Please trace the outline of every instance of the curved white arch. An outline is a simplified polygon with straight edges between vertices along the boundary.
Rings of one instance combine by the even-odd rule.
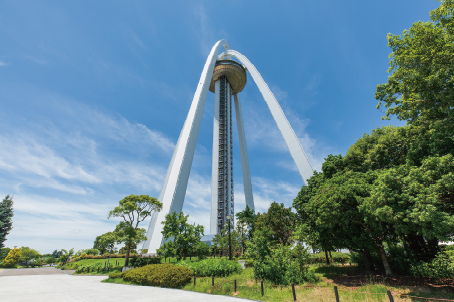
[[[164,240],[161,232],[163,229],[162,221],[165,221],[165,215],[174,212],[181,212],[186,192],[190,171],[192,164],[198,135],[208,92],[209,86],[219,51],[223,45],[227,51],[229,47],[226,40],[219,40],[213,47],[208,57],[202,72],[194,97],[171,160],[158,200],[163,203],[163,207],[161,211],[153,214],[147,233],[147,239],[143,245],[143,249],[149,249],[149,253],[155,253]]]
[[[244,65],[249,72],[260,91],[272,114],[292,156],[305,184],[307,180],[313,175],[313,169],[300,143],[300,142],[285,116],[283,111],[273,94],[253,64],[243,55],[237,51],[233,50],[227,50],[220,55],[219,55],[218,59],[222,59],[230,56],[234,57]]]

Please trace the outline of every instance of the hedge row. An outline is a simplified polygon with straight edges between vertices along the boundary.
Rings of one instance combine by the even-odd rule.
[[[200,261],[195,262],[183,261],[178,262],[176,265],[188,268],[192,270],[196,276],[202,277],[217,276],[227,276],[233,273],[242,273],[242,267],[238,261],[231,261],[223,259],[205,259]]]
[[[138,267],[142,267],[146,265],[155,264],[160,264],[161,262],[161,258],[159,257],[132,257],[130,260],[130,265],[133,266]]]
[[[173,288],[180,288],[184,286],[190,282],[194,274],[193,271],[188,268],[174,265],[172,264],[153,264],[149,265],[124,272],[120,275],[124,280],[133,282],[138,284],[145,285],[162,287]]]

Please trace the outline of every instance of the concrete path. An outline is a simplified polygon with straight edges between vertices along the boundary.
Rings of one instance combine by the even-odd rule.
[[[156,302],[167,301],[178,302],[188,301],[207,302],[211,301],[228,302],[249,300],[232,297],[220,296],[193,292],[189,291],[143,286],[138,286],[107,283],[99,282],[107,277],[103,276],[77,276],[64,274],[40,275],[4,276],[0,277],[0,291],[1,301],[16,302],[27,302],[31,301],[38,302],[59,302],[63,301],[68,302],[97,302],[102,301],[117,302],[122,302],[131,300],[138,301],[151,301]]]
[[[43,267],[41,268],[27,268],[7,269],[6,271],[0,272],[0,277],[11,276],[16,276],[35,275],[46,275],[63,274],[67,274],[69,273],[55,268],[47,267]]]

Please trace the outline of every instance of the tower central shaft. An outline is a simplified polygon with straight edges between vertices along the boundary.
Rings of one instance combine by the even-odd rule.
[[[231,88],[226,76],[219,77],[219,90],[214,93],[219,94],[219,127],[218,131],[219,139],[218,164],[217,205],[217,233],[220,234],[227,220],[226,215],[233,215],[234,211],[233,176],[233,159],[232,128],[232,113]]]

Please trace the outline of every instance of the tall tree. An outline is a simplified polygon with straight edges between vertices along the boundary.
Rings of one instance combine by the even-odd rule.
[[[41,256],[38,251],[35,250],[28,247],[21,247],[21,252],[22,250],[21,256],[19,260],[23,262],[25,262],[26,265],[28,265],[28,262],[34,259],[36,259],[40,257]]]
[[[108,232],[102,235],[98,236],[97,236],[94,242],[93,248],[99,250],[101,254],[103,254],[107,252],[112,248],[114,247],[116,241],[116,234],[113,232]]]
[[[108,218],[112,217],[120,217],[124,219],[123,223],[118,224],[116,229],[120,234],[121,241],[126,243],[127,249],[125,262],[125,266],[128,266],[129,262],[129,254],[132,242],[137,242],[141,237],[141,240],[146,240],[145,234],[145,230],[138,227],[139,223],[143,221],[155,212],[159,212],[162,208],[162,203],[155,198],[147,195],[129,195],[119,201],[119,206],[115,207],[114,210],[110,211]]]
[[[9,233],[13,227],[12,228],[13,206],[13,201],[12,196],[8,195],[0,202],[0,249],[4,247],[4,242],[6,241],[6,237]]]
[[[160,247],[160,252],[166,255],[170,254],[165,250],[170,250],[174,252],[176,257],[186,259],[187,254],[195,252],[197,244],[199,243],[204,234],[204,227],[200,225],[190,224],[187,221],[189,215],[185,216],[183,212],[173,212],[166,215],[166,219],[162,222],[164,226],[162,233],[166,243]]]
[[[412,25],[409,30],[405,30],[402,35],[388,35],[388,44],[392,51],[389,71],[391,75],[386,83],[377,86],[376,97],[379,102],[377,107],[384,105],[387,109],[385,118],[395,114],[399,120],[407,120],[410,124],[427,126],[434,123],[454,124],[454,0],[442,0],[440,7],[430,13],[431,22],[417,22]]]
[[[292,212],[290,208],[285,207],[283,203],[279,204],[276,202],[272,202],[268,210],[268,212],[258,216],[256,224],[256,229],[261,229],[266,228],[271,230],[270,237],[269,239],[274,243],[279,243],[284,245],[288,245],[293,242],[292,233],[295,229],[296,217],[295,213]]]
[[[246,207],[244,211],[239,212],[235,215],[238,223],[245,226],[246,228],[246,234],[245,234],[248,240],[250,240],[255,230],[255,224],[257,217],[257,216],[254,211],[255,210],[250,209],[246,204]]]

